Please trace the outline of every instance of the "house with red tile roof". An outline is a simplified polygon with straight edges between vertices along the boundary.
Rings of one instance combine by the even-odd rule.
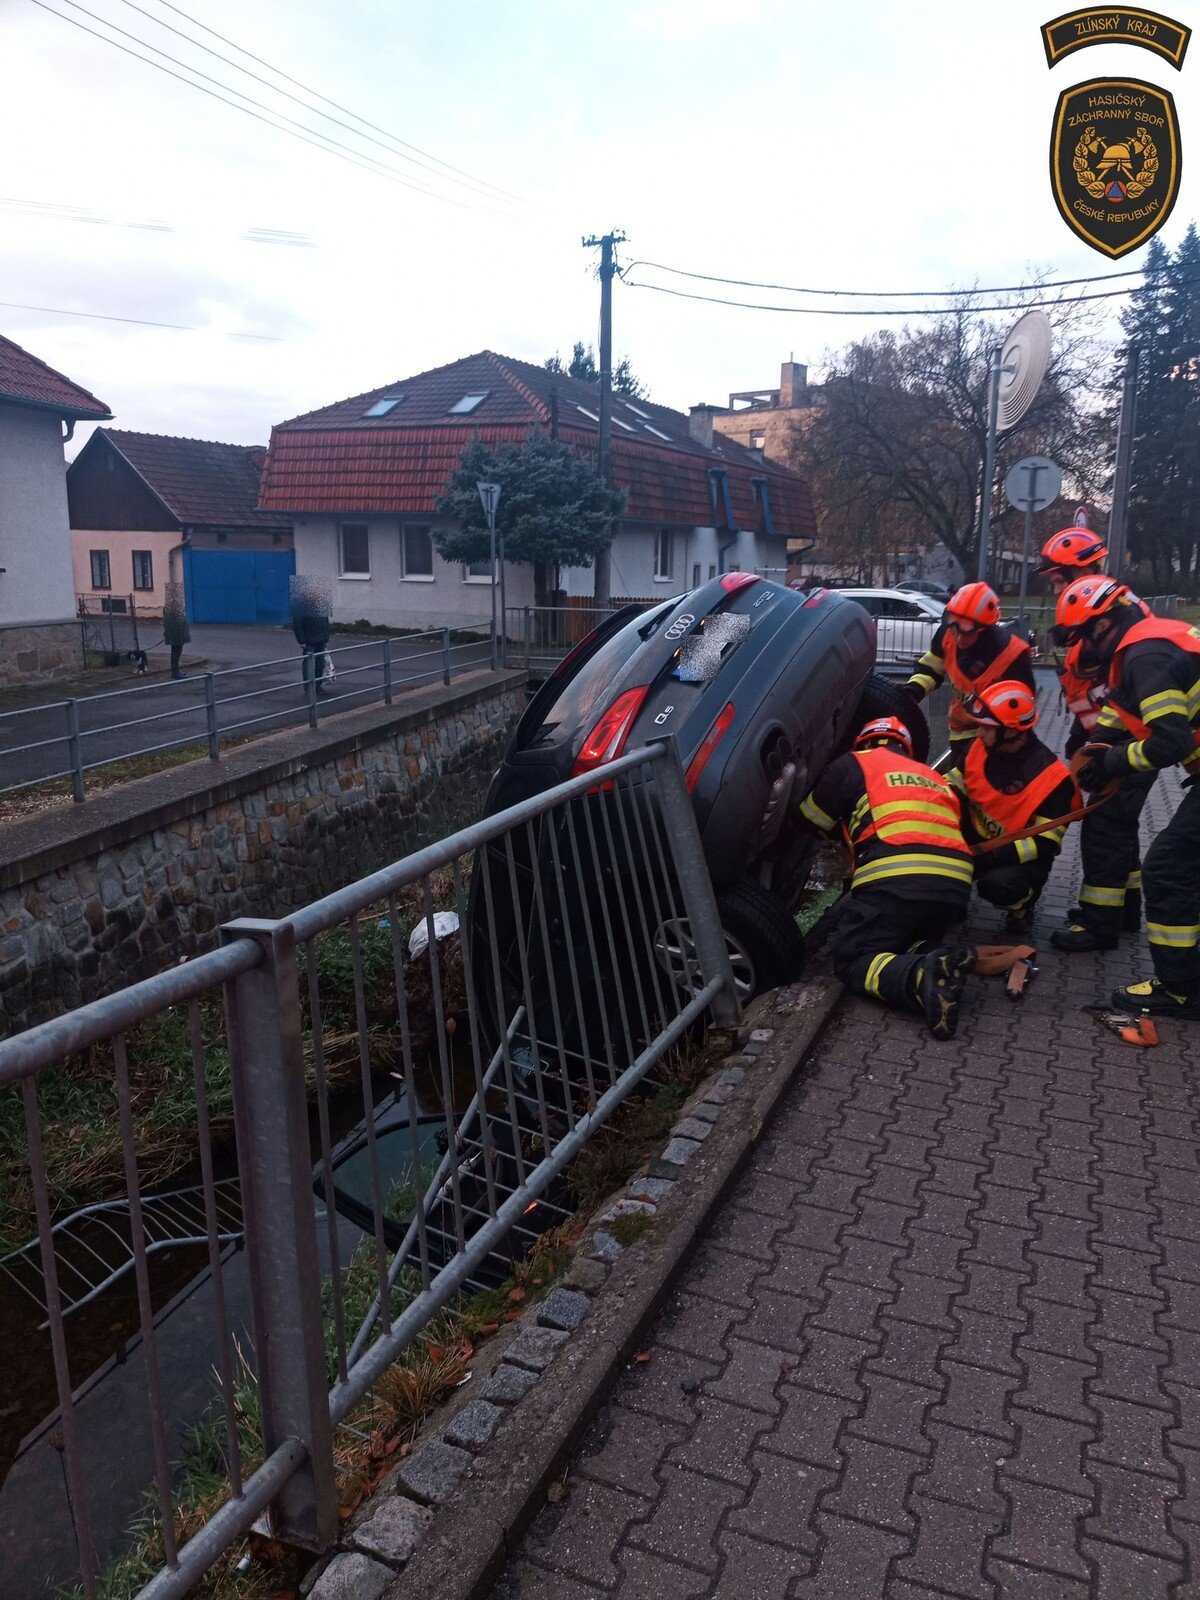
[[[110,418],[110,409],[93,394],[7,338],[0,336],[0,683],[32,682],[68,675],[82,667],[82,644],[76,614],[67,505],[64,448],[78,422]]]
[[[263,510],[293,519],[298,572],[322,579],[334,592],[334,620],[432,626],[482,624],[489,617],[491,576],[486,562],[470,567],[445,561],[436,550],[437,502],[462,451],[475,438],[489,444],[524,441],[532,432],[547,434],[594,458],[598,440],[598,392],[592,384],[487,350],[278,424],[272,431],[260,502]],[[646,400],[613,396],[613,477],[627,497],[611,555],[613,599],[668,597],[725,570],[754,570],[784,579],[788,537],[813,536],[815,520],[809,488],[802,477],[713,432],[713,407],[697,406],[687,415]],[[533,604],[532,569],[513,565],[506,576],[508,605]],[[592,570],[568,567],[559,572],[558,589],[567,598],[593,594]]]
[[[290,518],[258,510],[264,448],[98,427],[66,472],[76,592],[100,598],[106,607],[161,615],[167,583],[183,584],[188,616],[194,622],[282,623],[288,620],[288,583],[294,567]]]

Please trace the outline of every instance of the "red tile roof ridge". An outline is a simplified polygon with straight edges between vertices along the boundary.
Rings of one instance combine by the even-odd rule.
[[[50,408],[60,402],[67,412],[100,419],[111,417],[111,409],[88,390],[6,336],[0,334],[0,398]],[[45,387],[50,390],[61,384],[66,392],[60,394],[23,392],[6,388],[4,374],[10,363],[19,370],[22,363],[27,363],[38,370],[33,376],[43,376],[53,381]]]
[[[473,359],[483,356],[509,382],[534,409],[542,421],[546,422],[550,421],[550,409],[538,394],[525,384],[512,369],[513,363],[510,359],[486,349]]]
[[[489,359],[499,363],[505,359],[488,348],[423,371],[398,378],[382,385],[323,404],[309,411],[293,416],[273,425],[273,429],[289,427],[351,403],[374,401],[391,393],[406,384],[413,384],[473,361]],[[401,425],[399,416],[393,425]]]
[[[145,440],[204,445],[219,448],[242,451],[263,451],[268,447],[264,444],[246,445],[182,435],[170,435],[141,430],[119,429],[105,426],[101,429],[107,437],[116,440]]]

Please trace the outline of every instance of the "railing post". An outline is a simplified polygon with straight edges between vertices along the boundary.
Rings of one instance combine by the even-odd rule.
[[[73,800],[77,803],[82,803],[85,797],[84,776],[82,761],[80,732],[77,701],[73,698],[67,702],[67,711],[69,758],[71,770]]]
[[[393,698],[391,636],[385,636],[383,642],[383,692],[385,704],[391,705]]]
[[[667,747],[663,756],[654,762],[653,771],[671,853],[680,884],[690,930],[704,982],[717,977],[723,979],[723,986],[711,1002],[712,1019],[719,1026],[734,1026],[740,1021],[741,1011],[725,938],[686,779],[675,739],[652,740]]]
[[[321,1278],[311,1168],[297,969],[290,923],[243,918],[221,928],[222,943],[249,938],[259,946],[262,960],[230,985],[228,1025],[235,1126],[266,1456],[290,1440],[298,1440],[308,1452],[304,1464],[284,1485],[268,1510],[271,1537],[312,1551],[326,1548],[337,1534],[337,1515],[321,1304]]]
[[[443,679],[444,685],[449,686],[451,682],[451,631],[448,627],[442,630],[443,642]]]
[[[532,622],[531,608],[527,605],[524,609],[524,662],[525,670],[530,670],[531,662]]]
[[[205,673],[205,700],[209,758],[215,761],[219,759],[220,749],[214,674],[210,671]]]
[[[306,691],[307,695],[310,729],[316,730],[318,726],[317,699],[318,661],[316,652],[307,652],[304,658]]]

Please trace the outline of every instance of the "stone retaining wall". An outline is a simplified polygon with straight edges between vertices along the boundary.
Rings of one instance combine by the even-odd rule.
[[[57,623],[35,623],[0,627],[0,687],[14,687],[72,678],[84,669],[81,628],[77,622],[64,621]]]
[[[469,799],[479,796],[524,701],[525,673],[479,673],[452,686],[418,690],[396,704],[332,718],[317,731],[293,730],[231,751],[218,763],[199,761],[110,791],[69,810],[51,811],[0,830],[0,1036],[12,1033],[214,946],[220,924],[240,916],[279,916],[462,824]]]

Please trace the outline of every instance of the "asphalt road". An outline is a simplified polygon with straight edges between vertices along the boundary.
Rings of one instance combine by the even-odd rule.
[[[214,676],[218,728],[222,736],[268,731],[305,721],[308,713],[298,648],[289,631],[270,628],[196,627],[185,654],[203,657]],[[77,700],[83,766],[87,769],[164,746],[174,748],[207,743],[205,672],[180,680],[137,685],[136,681]],[[68,714],[64,703],[50,702],[0,716],[0,791],[69,772]],[[385,640],[334,634],[331,642],[336,678],[318,697],[321,717],[383,700]],[[440,638],[391,638],[392,681],[395,692],[442,680],[443,660]],[[489,644],[486,640],[450,646],[452,676],[489,665]]]

